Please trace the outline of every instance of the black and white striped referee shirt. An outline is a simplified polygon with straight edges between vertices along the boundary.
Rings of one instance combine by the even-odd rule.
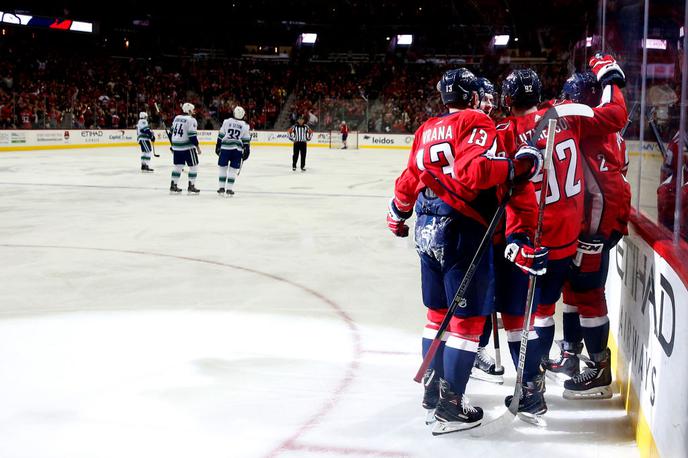
[[[312,135],[312,131],[310,127],[306,124],[300,125],[295,123],[289,130],[289,136],[292,141],[297,142],[306,142],[310,140]]]

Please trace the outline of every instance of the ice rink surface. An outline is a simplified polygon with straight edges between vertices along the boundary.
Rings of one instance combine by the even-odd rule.
[[[0,255],[0,452],[2,458],[46,458],[400,456],[429,457],[462,456],[630,457],[638,454],[617,392],[611,401],[564,401],[561,386],[548,382],[548,427],[541,429],[520,422],[495,437],[476,439],[461,433],[432,437],[420,405],[422,388],[411,380],[420,362],[420,332],[424,323],[417,258],[411,240],[392,237],[385,225],[386,206],[396,177],[407,162],[405,152],[310,149],[306,173],[292,172],[290,150],[255,147],[237,182],[233,199],[217,197],[216,156],[205,146],[197,184],[199,196],[168,194],[172,159],[167,152],[152,160],[153,174],[140,174],[136,148],[0,153]],[[467,388],[473,404],[484,407],[488,420],[503,412],[503,398],[513,390],[514,372],[503,347],[507,375],[504,387],[472,380]]]

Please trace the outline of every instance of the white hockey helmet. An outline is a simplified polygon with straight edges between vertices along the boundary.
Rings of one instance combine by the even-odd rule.
[[[142,119],[147,119],[148,116],[147,113],[142,111],[142,112],[139,113],[139,118]]]
[[[187,102],[181,105],[181,107],[183,112],[188,115],[191,115],[195,109],[195,106],[192,104]]]
[[[236,106],[233,111],[233,117],[238,120],[242,120],[244,118],[245,114],[245,110],[240,106]]]

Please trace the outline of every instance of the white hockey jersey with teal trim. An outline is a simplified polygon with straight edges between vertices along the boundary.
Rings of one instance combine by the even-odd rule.
[[[249,130],[249,126],[245,121],[232,118],[224,120],[219,132],[218,137],[221,143],[221,149],[237,149],[242,150],[244,145],[249,144],[251,139]]]
[[[179,115],[174,118],[171,128],[171,134],[172,150],[177,151],[181,151],[190,149],[198,144],[196,137],[197,135],[197,121],[192,116],[186,115]]]
[[[139,119],[137,126],[137,140],[148,139],[153,139],[153,134],[146,119]]]

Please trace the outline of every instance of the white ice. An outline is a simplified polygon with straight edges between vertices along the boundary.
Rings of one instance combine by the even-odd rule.
[[[0,279],[0,458],[17,458],[409,456],[423,457],[472,456],[622,457],[638,455],[618,393],[612,401],[564,401],[561,387],[549,382],[547,428],[541,429],[519,422],[494,438],[474,439],[460,433],[434,438],[424,424],[420,386],[411,380],[418,366],[424,311],[420,301],[419,268],[411,240],[394,238],[385,227],[386,206],[395,178],[406,162],[406,152],[310,149],[306,173],[291,171],[291,153],[285,149],[255,147],[236,184],[235,198],[218,198],[215,155],[206,147],[199,173],[200,196],[169,195],[171,159],[167,153],[152,162],[154,174],[140,174],[136,149],[106,149],[0,153]],[[489,419],[503,412],[503,399],[513,388],[513,367],[509,363],[504,387],[471,380],[468,390],[474,404],[483,406]]]

